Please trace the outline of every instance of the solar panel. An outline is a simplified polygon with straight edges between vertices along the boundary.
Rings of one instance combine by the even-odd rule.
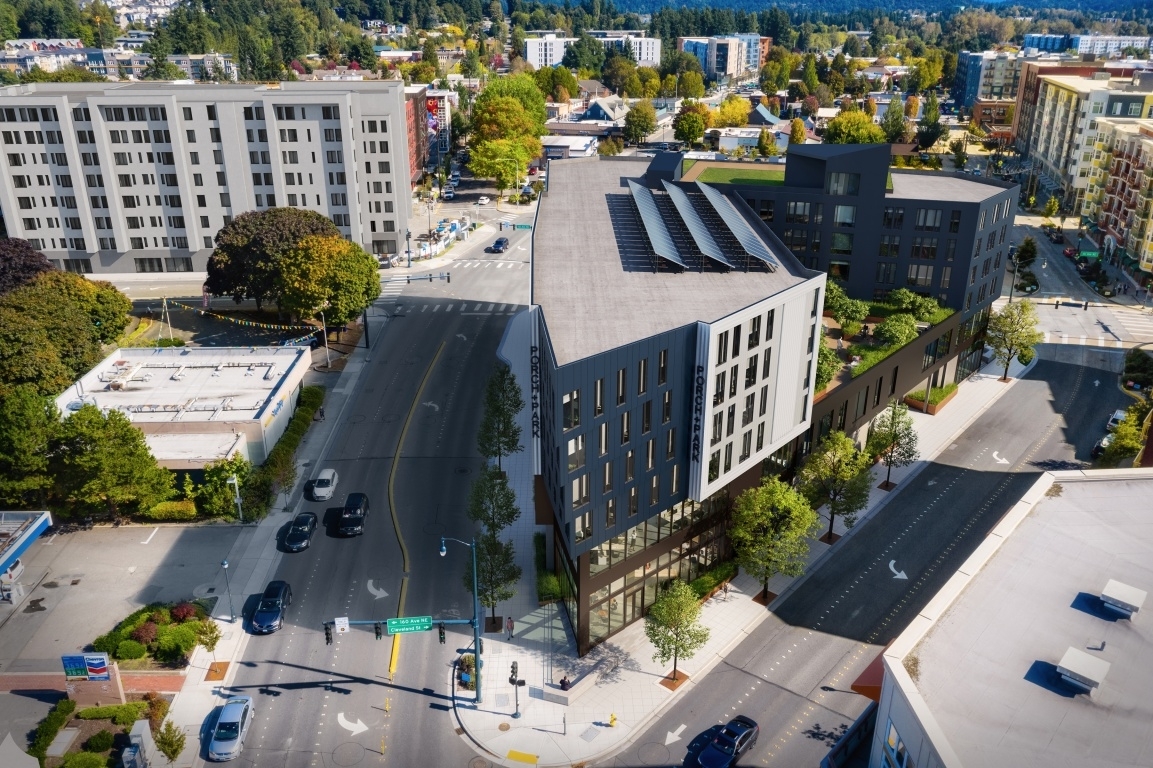
[[[698,186],[708,199],[711,204],[747,253],[765,262],[774,271],[780,265],[778,260],[768,247],[754,231],[729,198],[714,188],[697,181]]]
[[[645,187],[629,179],[629,185],[633,199],[641,215],[642,222],[654,250],[657,255],[686,269],[687,265],[682,258],[664,221],[659,212],[651,191]]]
[[[706,256],[730,268],[736,267],[725,255],[710,233],[685,192],[679,187],[666,181],[661,180],[682,219],[687,226],[700,252]]]

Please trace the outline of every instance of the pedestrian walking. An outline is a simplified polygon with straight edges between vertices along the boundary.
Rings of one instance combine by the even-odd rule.
[[[723,586],[723,591],[726,602],[729,597],[729,583],[725,582]]]
[[[506,627],[508,635],[508,639],[511,640],[514,638],[514,620],[510,615],[506,621]]]
[[[321,406],[318,411],[319,419],[322,421],[326,420],[325,419],[325,409]]]

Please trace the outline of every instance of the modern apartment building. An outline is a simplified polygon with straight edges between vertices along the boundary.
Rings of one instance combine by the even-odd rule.
[[[957,69],[951,93],[952,97],[967,110],[972,108],[975,102],[982,100],[1016,99],[1019,84],[1021,63],[1025,60],[1024,54],[1014,51],[987,51],[979,52],[961,51],[958,55]]]
[[[718,81],[725,81],[742,76],[749,71],[748,42],[738,36],[724,37],[681,37],[677,39],[678,50],[691,54],[697,58],[707,79]],[[758,35],[758,51],[760,39]]]
[[[552,33],[547,33],[537,37],[527,37],[525,41],[524,60],[535,69],[539,69],[543,67],[553,67],[560,64],[568,47],[574,43],[577,38],[562,36]]]
[[[772,38],[762,36],[756,33],[738,33],[733,36],[745,42],[746,52],[745,71],[750,74],[758,74],[765,62],[772,44]]]
[[[643,31],[633,30],[588,30],[587,34],[601,42],[607,50],[611,48],[623,49],[626,45],[639,66],[659,66],[661,59],[661,39],[647,37]],[[550,67],[560,65],[567,49],[579,39],[551,32],[525,38],[524,60],[537,69],[545,65]]]
[[[0,88],[0,171],[6,183],[0,186],[0,207],[9,236],[28,239],[63,269],[81,273],[204,272],[219,228],[241,212],[287,206],[310,209],[331,218],[344,235],[376,254],[397,254],[403,246],[411,188],[406,96],[402,81],[283,82],[278,84],[208,85],[157,83],[32,84]]]
[[[1153,273],[1153,229],[1150,206],[1153,195],[1153,120],[1103,118],[1096,121],[1096,136],[1090,136],[1091,148],[1084,151],[1092,154],[1086,190],[1081,214],[1097,225],[1098,231],[1094,238],[1104,255],[1115,257],[1124,270]]]
[[[1025,49],[1033,48],[1043,51],[1065,52],[1071,51],[1077,54],[1091,54],[1101,56],[1109,56],[1122,53],[1126,49],[1134,49],[1147,52],[1150,48],[1150,36],[1132,36],[1089,34],[1025,34],[1024,39]]]

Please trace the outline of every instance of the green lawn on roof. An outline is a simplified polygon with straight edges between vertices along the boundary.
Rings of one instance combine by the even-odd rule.
[[[735,167],[711,167],[702,171],[696,180],[701,182],[715,184],[766,185],[778,186],[783,185],[785,173],[783,168],[772,168],[742,167],[736,164]]]

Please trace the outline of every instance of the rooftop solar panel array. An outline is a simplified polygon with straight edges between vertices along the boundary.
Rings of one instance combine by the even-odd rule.
[[[704,194],[713,208],[720,216],[746,253],[765,262],[773,270],[780,266],[779,262],[759,236],[752,230],[747,221],[735,207],[731,200],[713,187],[697,182],[697,186]]]
[[[701,253],[719,263],[731,269],[736,267],[726,256],[723,250],[713,237],[686,193],[678,186],[662,179],[662,184],[668,193],[697,246]]]
[[[629,180],[628,184],[637,207],[645,230],[653,247],[653,251],[659,256],[683,268],[688,266],[682,257],[666,224],[660,213],[652,193],[648,188]]]

